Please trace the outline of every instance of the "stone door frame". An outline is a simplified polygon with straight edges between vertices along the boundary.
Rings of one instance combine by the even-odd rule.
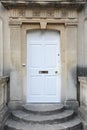
[[[65,59],[66,55],[65,51],[66,53],[65,46],[66,46],[65,39],[66,34],[65,33],[65,29],[63,24],[59,25],[55,24],[57,25],[53,24],[47,24],[46,30],[52,30],[60,32],[60,41],[61,57],[61,78],[63,81],[63,82],[61,81],[61,96],[62,94],[61,100],[64,101],[66,93],[66,87],[64,86],[67,86],[67,82],[66,77],[67,68],[65,64],[66,63]],[[24,79],[23,82],[24,82],[23,85],[24,83],[23,90],[23,99],[25,103],[26,101],[26,94],[25,94],[27,90],[26,84],[27,82],[27,76],[26,78],[27,74],[26,66],[27,62],[27,40],[26,42],[27,38],[27,31],[32,30],[40,30],[41,28],[40,23],[36,24],[33,23],[29,24],[23,24],[22,27],[22,49],[23,47],[22,51],[23,49],[22,54],[22,65],[23,69],[22,67],[23,79]]]
[[[75,22],[78,20],[76,18],[66,19],[61,18],[61,19],[54,19],[35,18],[29,19],[21,17],[19,19],[15,17],[16,18],[10,18],[10,23],[9,21],[10,29],[10,38],[11,56],[11,60],[12,66],[11,73],[12,71],[11,77],[16,78],[14,84],[13,78],[10,85],[10,99],[12,103],[13,101],[26,103],[26,97],[27,75],[26,65],[27,61],[27,32],[30,30],[37,30],[44,29],[58,31],[60,32],[60,38],[61,56],[61,80],[62,78],[61,87],[61,96],[62,94],[61,101],[63,102],[66,100],[70,99],[71,100],[77,100],[77,59],[77,24],[79,23]],[[17,93],[13,93],[14,90]]]

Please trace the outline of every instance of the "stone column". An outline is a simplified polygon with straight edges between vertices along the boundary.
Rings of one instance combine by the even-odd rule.
[[[77,100],[77,25],[75,24],[68,24],[66,28],[66,32],[67,44],[66,48],[67,56],[67,95],[66,99],[69,100]]]
[[[10,76],[10,101],[11,103],[15,103],[15,101],[19,103],[20,102],[22,101],[22,90],[21,75],[21,23],[17,21],[11,21],[10,24],[10,42],[11,56],[11,60],[12,68]]]

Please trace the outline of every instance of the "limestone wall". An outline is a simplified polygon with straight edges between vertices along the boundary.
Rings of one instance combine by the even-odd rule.
[[[4,75],[9,75],[10,73],[11,66],[10,57],[10,31],[8,21],[9,21],[8,16],[8,11],[3,7],[1,3],[0,4],[0,75],[1,77],[4,73]]]
[[[26,65],[25,67],[22,65],[26,64],[26,34],[27,30],[32,29],[47,29],[56,30],[60,31],[61,37],[61,53],[62,75],[62,88],[61,86],[62,94],[62,101],[69,99],[73,99],[76,100],[77,98],[77,76],[83,76],[87,76],[87,57],[86,59],[87,51],[87,21],[87,7],[83,8],[83,10],[62,8],[62,9],[56,9],[51,8],[51,11],[46,8],[41,13],[40,9],[34,8],[34,10],[30,9],[9,9],[5,9],[0,3],[0,56],[0,75],[9,75],[11,76],[10,87],[10,100],[13,101],[17,101],[22,102],[22,101],[26,102]],[[77,69],[78,71],[78,75],[77,74]]]
[[[79,12],[79,17],[78,32],[78,76],[87,76],[87,6],[85,6],[84,10],[81,12]]]

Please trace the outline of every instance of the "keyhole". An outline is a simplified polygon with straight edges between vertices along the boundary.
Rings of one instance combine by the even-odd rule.
[[[58,55],[59,57],[59,54]]]

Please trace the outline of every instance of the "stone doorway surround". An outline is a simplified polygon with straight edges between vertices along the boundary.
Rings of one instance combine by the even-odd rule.
[[[8,1],[6,0],[2,0],[2,3],[6,9],[8,9],[9,16],[10,36],[11,59],[12,67],[11,75],[10,92],[10,102],[13,103],[18,102],[22,103],[26,103],[26,86],[27,73],[26,66],[27,60],[26,62],[27,56],[27,40],[26,42],[27,32],[30,30],[38,30],[43,29],[52,30],[56,30],[60,32],[60,36],[61,56],[61,71],[62,69],[61,76],[62,81],[61,88],[62,88],[61,93],[62,97],[61,98],[63,103],[66,100],[77,100],[77,76],[76,78],[77,72],[77,39],[78,33],[77,35],[78,21],[78,12],[81,10],[85,3],[83,0],[81,1],[72,2],[64,1],[59,2],[57,1],[52,2],[46,1],[41,2],[37,1],[32,1],[34,2],[29,1],[19,0],[14,2],[13,0]]]

